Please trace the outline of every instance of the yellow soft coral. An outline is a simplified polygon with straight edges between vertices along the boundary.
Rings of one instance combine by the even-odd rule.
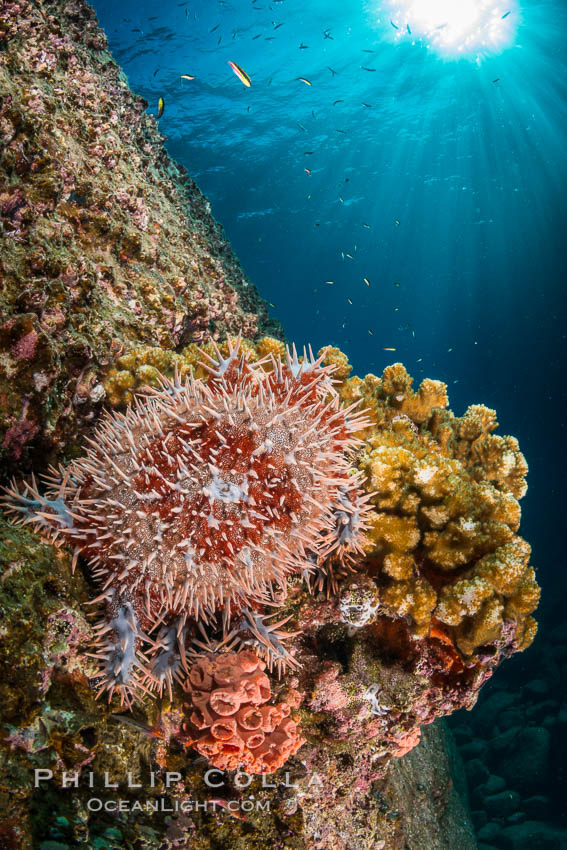
[[[256,344],[256,350],[258,359],[262,359],[268,356],[272,356],[277,359],[278,357],[285,358],[285,345],[281,340],[271,337],[262,337]]]
[[[327,366],[333,366],[334,370],[332,375],[333,379],[342,382],[348,378],[352,370],[352,366],[349,364],[347,356],[338,348],[330,346],[325,346],[318,351],[317,357],[324,355],[323,364]]]
[[[484,601],[494,596],[493,590],[489,583],[480,577],[476,576],[469,579],[461,579],[454,584],[445,587],[442,592],[435,613],[436,618],[447,625],[456,626],[460,624],[465,617],[470,617],[479,611]]]
[[[415,637],[424,637],[429,630],[432,612],[435,608],[437,596],[433,588],[428,581],[422,578],[418,578],[413,581],[406,580],[393,583],[384,589],[381,594],[381,601],[386,610],[392,615],[399,617],[409,617],[412,621],[411,631]]]
[[[371,552],[385,555],[390,553],[405,554],[409,552],[417,546],[420,540],[421,534],[415,517],[409,516],[397,516],[392,514],[371,512],[370,517],[370,526],[367,534],[372,548]]]
[[[415,634],[422,634],[432,618],[444,624],[462,655],[471,656],[482,644],[501,639],[514,623],[517,645],[527,645],[535,632],[529,616],[536,607],[540,592],[529,564],[529,546],[517,536],[521,513],[518,500],[525,492],[527,466],[515,438],[493,434],[498,425],[495,411],[482,405],[471,405],[462,417],[456,417],[448,408],[447,388],[441,382],[425,379],[416,393],[411,378],[401,363],[386,367],[382,377],[348,378],[338,390],[345,403],[360,399],[374,425],[364,432],[364,445],[357,459],[373,509],[369,517],[367,553],[371,563],[378,566],[384,604],[391,615],[404,618]],[[425,580],[429,589],[427,605],[416,606],[417,591]]]

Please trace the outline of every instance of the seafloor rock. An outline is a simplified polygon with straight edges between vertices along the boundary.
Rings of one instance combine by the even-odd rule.
[[[507,663],[482,693],[474,712],[466,717],[456,713],[449,722],[464,758],[478,838],[498,848],[547,847],[567,847],[567,746],[567,716],[561,701],[567,680],[566,632],[564,620],[565,602],[559,599],[554,608],[547,611],[541,635],[530,652]],[[521,802],[515,814],[506,815],[507,795]],[[492,773],[483,783],[477,779],[488,770]],[[499,809],[497,797],[506,807]]]
[[[252,338],[264,329],[281,336],[279,324],[268,317],[266,306],[243,273],[206,201],[188,175],[166,155],[154,118],[145,114],[146,102],[131,93],[124,76],[107,51],[106,39],[86,2],[28,2],[24,0],[4,0],[0,5],[0,218],[2,241],[0,268],[0,448],[6,462],[35,452],[73,453],[77,439],[98,412],[105,395],[99,373],[126,347],[148,343],[168,348],[240,331]]]

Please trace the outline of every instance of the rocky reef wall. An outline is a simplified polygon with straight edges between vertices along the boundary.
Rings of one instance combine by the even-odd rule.
[[[0,348],[0,440],[4,473],[44,472],[50,462],[77,456],[109,400],[124,389],[120,376],[131,374],[119,358],[144,345],[169,352],[241,331],[247,339],[284,338],[252,284],[247,280],[203,197],[188,175],[168,158],[154,118],[145,115],[146,103],[131,93],[89,6],[81,0],[45,2],[0,2]],[[456,792],[451,773],[451,743],[439,722],[425,728],[420,744],[385,770],[373,770],[366,742],[360,759],[349,742],[338,743],[326,717],[340,721],[342,693],[335,681],[341,665],[327,658],[324,640],[314,651],[311,672],[303,674],[302,688],[312,691],[312,727],[305,715],[310,758],[294,759],[268,783],[256,776],[245,790],[230,776],[221,789],[205,784],[206,760],[180,747],[167,752],[142,705],[126,723],[115,718],[121,706],[105,707],[88,684],[98,668],[86,653],[93,633],[86,605],[96,593],[88,572],[72,571],[70,553],[42,542],[35,533],[0,522],[0,699],[2,714],[0,732],[0,847],[52,850],[81,845],[96,848],[320,848],[382,848],[386,850],[473,850],[475,843],[464,803]],[[165,727],[173,709],[165,698],[161,708]],[[240,804],[253,798],[265,808],[242,809]],[[34,787],[35,769],[47,779]],[[180,776],[168,785],[165,769]],[[116,809],[116,799],[126,801],[122,812]]]
[[[5,462],[19,461],[33,451],[56,456],[73,453],[79,437],[99,413],[105,396],[99,375],[121,351],[136,344],[153,344],[168,349],[235,331],[253,338],[266,331],[282,337],[278,323],[268,317],[266,305],[242,270],[220,228],[211,216],[210,205],[184,170],[167,156],[155,119],[145,113],[147,104],[131,92],[123,73],[107,51],[107,41],[87,3],[79,2],[33,2],[3,0],[0,6],[0,216],[2,247],[0,262],[0,446]]]

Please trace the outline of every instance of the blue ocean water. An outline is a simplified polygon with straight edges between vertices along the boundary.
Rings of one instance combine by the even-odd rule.
[[[348,354],[356,374],[379,373],[389,363],[401,360],[417,380],[429,376],[447,381],[452,408],[459,416],[469,404],[482,402],[498,410],[501,432],[517,436],[530,464],[529,491],[523,503],[522,533],[532,544],[545,601],[564,589],[565,423],[566,250],[567,8],[559,0],[519,1],[519,7],[498,6],[500,20],[513,8],[511,43],[500,51],[475,51],[460,58],[439,54],[379,3],[354,0],[260,0],[256,1],[96,0],[94,7],[134,91],[146,97],[155,115],[160,96],[166,104],[160,122],[170,154],[185,166],[209,200],[243,266],[293,341],[337,345]],[[243,68],[252,81],[247,88],[230,69],[229,60]]]

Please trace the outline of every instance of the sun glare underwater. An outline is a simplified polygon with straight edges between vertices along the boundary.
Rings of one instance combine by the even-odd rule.
[[[396,40],[420,40],[428,47],[448,56],[461,56],[473,54],[479,59],[488,53],[496,53],[512,44],[516,33],[518,12],[515,0],[505,5],[497,0],[386,0],[384,7],[390,14],[390,24],[394,31]]]

